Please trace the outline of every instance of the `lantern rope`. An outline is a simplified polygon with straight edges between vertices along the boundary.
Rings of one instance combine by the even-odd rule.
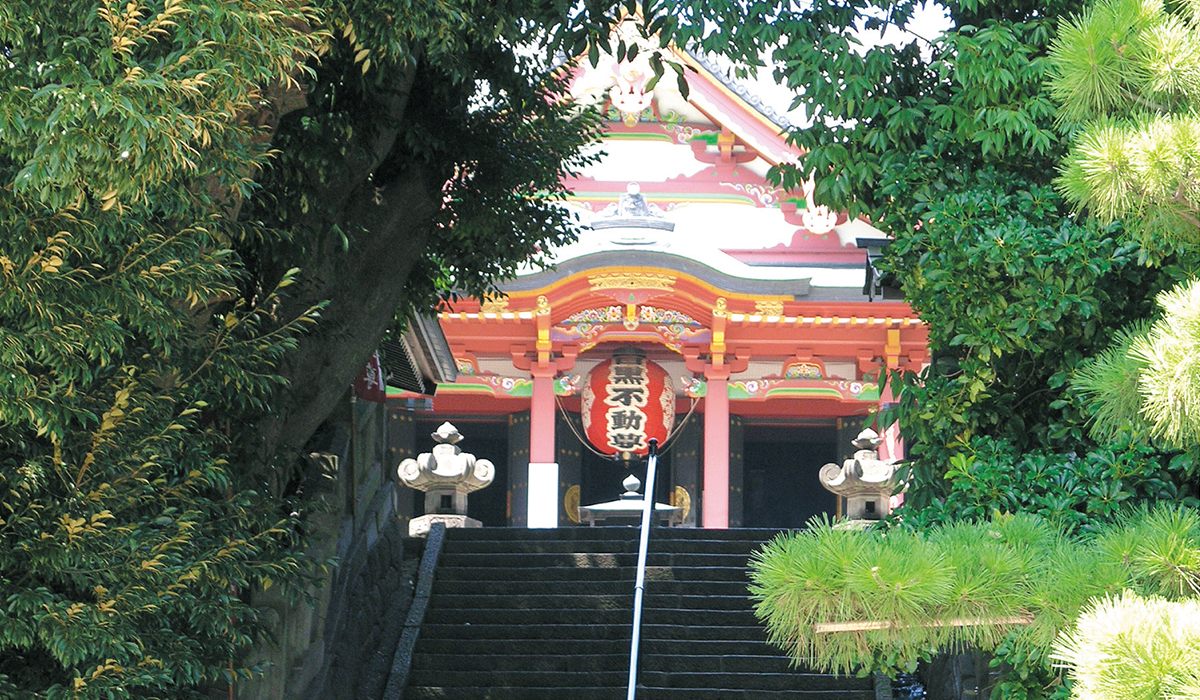
[[[555,394],[555,400],[561,414],[573,434],[584,447],[598,456],[608,461],[618,461],[615,456],[601,452],[592,446],[590,442],[577,430],[573,420],[565,409],[559,396]]]
[[[665,437],[662,449],[658,451],[661,454],[668,452],[673,445],[675,440],[685,427],[692,416],[698,404],[697,399],[692,398],[689,410],[682,420],[677,423],[672,431]]]

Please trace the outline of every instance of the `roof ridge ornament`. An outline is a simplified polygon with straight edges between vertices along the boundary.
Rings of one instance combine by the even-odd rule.
[[[810,204],[801,217],[803,226],[811,233],[821,235],[826,234],[834,229],[838,216],[836,212],[832,212],[828,206],[824,205],[816,205]]]
[[[618,201],[610,204],[592,219],[591,227],[595,230],[614,228],[650,228],[668,231],[674,231],[675,223],[665,220],[665,212],[655,204],[648,202],[637,182],[630,182]]]

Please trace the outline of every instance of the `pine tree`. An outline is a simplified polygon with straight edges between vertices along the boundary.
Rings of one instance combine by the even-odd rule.
[[[1125,592],[1194,606],[1200,586],[1200,511],[1186,506],[1162,505],[1138,510],[1086,537],[1073,537],[1053,522],[1030,514],[998,515],[988,522],[950,524],[919,533],[845,530],[828,523],[815,523],[807,530],[779,536],[754,556],[751,590],[772,641],[789,651],[798,664],[839,673],[902,670],[938,650],[963,645],[989,651],[1007,647],[1006,659],[1023,665],[1022,674],[1036,672],[1055,649],[1062,659],[1081,659],[1089,652],[1063,651],[1080,648],[1080,637],[1069,630],[1090,624],[1077,619],[1104,597],[1121,596]]]
[[[1129,235],[1136,236],[1151,256],[1175,255],[1191,275],[1197,274],[1196,256],[1200,251],[1200,86],[1200,2],[1183,3],[1172,13],[1163,3],[1134,0],[1104,0],[1061,26],[1051,53],[1053,72],[1050,91],[1060,103],[1059,119],[1075,136],[1057,184],[1068,199],[1104,221],[1120,220]],[[1158,296],[1160,317],[1152,323],[1129,328],[1113,349],[1084,366],[1074,383],[1092,405],[1094,434],[1106,438],[1131,431],[1170,446],[1197,449],[1200,439],[1200,282],[1194,279]]]

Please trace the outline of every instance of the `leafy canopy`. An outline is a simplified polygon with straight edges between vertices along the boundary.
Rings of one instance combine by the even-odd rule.
[[[1054,635],[1041,634],[1037,645],[992,629],[961,632],[942,627],[815,636],[795,606],[825,607],[826,620],[923,621],[923,609],[943,623],[957,613],[930,603],[935,597],[910,567],[950,562],[960,578],[982,568],[972,557],[993,535],[953,523],[986,520],[993,512],[1036,511],[1066,527],[1091,532],[1118,518],[1131,503],[1185,497],[1194,461],[1088,433],[1084,403],[1069,388],[1079,364],[1107,348],[1123,326],[1152,314],[1154,297],[1188,275],[1181,259],[1145,249],[1139,237],[1125,237],[1119,222],[1085,218],[1052,185],[1067,148],[1050,83],[1051,47],[1058,22],[1079,8],[1076,3],[970,0],[944,3],[952,27],[938,39],[880,46],[862,45],[859,30],[908,25],[912,3],[818,2],[781,9],[761,42],[782,65],[777,71],[814,120],[792,137],[807,150],[797,167],[778,172],[784,184],[799,185],[814,177],[816,202],[863,215],[895,236],[882,264],[928,324],[933,363],[926,371],[893,377],[899,401],[881,421],[899,420],[906,437],[911,475],[902,520],[920,532],[942,522],[948,531],[963,527],[963,537],[932,553],[902,530],[887,534],[888,555],[873,549],[875,535],[828,534],[828,542],[805,541],[772,562],[760,610],[776,638],[806,662],[815,656],[828,668],[898,668],[954,639],[977,642],[995,653],[994,665],[1003,666],[1000,697],[1040,698],[1060,687],[1044,653]],[[1070,619],[1065,603],[1039,591],[1005,592],[1023,603],[1054,600],[1059,622],[1040,629],[1058,629]],[[1092,583],[1090,564],[1072,555],[1057,559],[1080,586]],[[996,594],[985,582],[972,579],[951,590]],[[969,597],[975,618],[1003,609]],[[1090,595],[1079,587],[1063,586],[1075,609]],[[829,585],[796,576],[800,570],[830,573]],[[786,589],[788,598],[777,606],[769,596]],[[806,552],[828,554],[825,560],[804,559]]]
[[[1072,3],[970,1],[945,3],[951,26],[941,37],[878,45],[864,43],[863,31],[908,27],[915,5],[853,1],[770,8],[766,2],[753,6],[772,19],[770,26],[728,30],[733,42],[758,46],[776,62],[776,76],[796,91],[795,105],[805,107],[813,122],[791,134],[805,152],[797,165],[777,172],[783,183],[797,187],[814,177],[816,202],[862,214],[895,236],[882,265],[929,326],[934,365],[924,373],[895,377],[900,402],[886,419],[899,419],[911,446],[910,504],[920,508],[945,498],[951,483],[943,478],[953,454],[973,455],[977,438],[1002,439],[1017,452],[1087,452],[1092,448],[1080,402],[1069,390],[1069,379],[1082,360],[1103,351],[1120,327],[1153,312],[1152,298],[1182,276],[1179,267],[1144,267],[1145,253],[1114,225],[1079,217],[1051,185],[1067,144],[1059,135],[1055,102],[1047,81],[1056,22],[1078,8]]]
[[[259,613],[247,604],[246,591],[278,581],[299,581],[304,570],[292,506],[263,487],[262,474],[238,455],[254,442],[248,426],[266,411],[281,381],[275,369],[315,316],[313,308],[286,319],[272,317],[280,298],[272,287],[253,305],[238,303],[239,265],[226,244],[237,231],[224,212],[253,189],[249,177],[267,152],[261,128],[248,118],[271,84],[292,85],[301,59],[313,53],[320,35],[304,28],[314,19],[310,8],[264,2],[199,6],[171,0],[157,5],[5,2],[0,14],[0,213],[0,415],[0,696],[16,698],[187,696],[193,690],[246,669],[231,664],[261,629]],[[291,284],[295,274],[280,277],[278,288]]]
[[[396,313],[405,294],[421,300],[453,286],[476,290],[570,233],[569,223],[553,204],[563,176],[595,133],[595,117],[564,104],[554,68],[514,49],[533,37],[546,52],[567,33],[562,3],[412,3],[268,0],[216,3],[169,0],[34,2],[0,3],[0,363],[0,696],[15,698],[197,697],[249,673],[242,656],[266,630],[252,594],[271,585],[302,585],[314,571],[301,554],[312,498],[307,474],[295,459]],[[334,387],[332,396],[302,394],[312,387]]]

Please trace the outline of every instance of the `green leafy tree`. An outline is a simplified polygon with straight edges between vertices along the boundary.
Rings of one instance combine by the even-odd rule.
[[[1183,3],[1172,13],[1163,3],[1103,1],[1063,25],[1054,43],[1052,95],[1061,102],[1059,118],[1076,132],[1057,184],[1072,203],[1093,213],[1100,221],[1122,220],[1129,235],[1140,241],[1150,256],[1183,253],[1188,275],[1197,273],[1196,255],[1200,250],[1200,121],[1195,112],[1200,96],[1200,5]],[[1092,430],[1102,438],[1130,432],[1172,446],[1196,449],[1200,438],[1200,280],[1193,279],[1159,295],[1158,320],[1128,328],[1111,349],[1082,370],[1076,384],[1089,401],[1095,419]]]
[[[272,314],[293,275],[284,275],[253,304],[237,302],[241,271],[227,244],[237,231],[222,210],[250,192],[249,176],[267,151],[262,130],[250,119],[268,86],[292,82],[301,59],[315,51],[320,36],[304,29],[314,18],[305,8],[265,3],[195,7],[172,1],[152,8],[114,3],[5,3],[0,12],[0,282],[0,644],[0,696],[15,698],[181,696],[242,669],[237,657],[261,627],[244,596],[253,587],[298,579],[303,569],[291,505],[262,487],[263,469],[239,456],[255,443],[247,426],[265,414],[282,381],[276,368],[315,313],[310,308],[286,319]]]
[[[1084,218],[1051,186],[1069,142],[1060,136],[1056,105],[1047,79],[1055,27],[1078,6],[1072,3],[969,1],[944,3],[951,27],[939,38],[891,45],[862,45],[862,31],[910,25],[913,3],[817,2],[778,11],[762,6],[773,28],[752,30],[781,66],[777,70],[814,122],[792,136],[806,150],[797,167],[780,169],[781,182],[796,186],[814,177],[816,202],[863,215],[895,236],[882,264],[928,324],[934,363],[924,373],[893,376],[899,402],[883,420],[899,420],[909,443],[911,477],[902,519],[921,532],[938,523],[986,520],[993,512],[1034,511],[1057,520],[1056,526],[1091,532],[1118,518],[1131,503],[1186,497],[1194,464],[1190,459],[1088,435],[1083,403],[1068,388],[1080,363],[1104,350],[1124,325],[1152,314],[1154,297],[1187,275],[1174,256],[1149,252],[1110,221]],[[991,631],[975,642],[996,653],[992,664],[1007,669],[996,691],[1001,698],[1041,698],[1058,684],[1045,655],[1051,635],[1035,648]],[[898,580],[921,580],[901,572],[881,583],[868,566],[848,574],[855,581],[837,592],[808,580],[811,594],[832,607]],[[904,648],[893,635],[880,633],[881,642],[840,668],[895,667],[897,649]],[[945,550],[946,557],[968,557],[981,536],[977,531]],[[954,637],[929,633],[915,646],[930,652]],[[790,612],[763,606],[769,624],[787,625]],[[804,634],[790,627],[775,638],[792,644]],[[795,561],[778,569],[793,585],[797,582]],[[929,607],[926,600],[905,600],[910,612]],[[883,607],[873,621],[892,620]],[[1086,582],[1087,565],[1072,569]],[[901,554],[897,562],[923,559]]]
[[[906,296],[928,324],[934,361],[926,371],[897,376],[898,403],[891,412],[912,444],[909,451],[914,482],[909,501],[915,511],[940,504],[956,486],[950,459],[988,452],[988,439],[1005,442],[1010,463],[1018,462],[1023,453],[1052,454],[1090,451],[1082,409],[1069,395],[1068,382],[1077,364],[1105,347],[1115,327],[1150,313],[1146,297],[1158,288],[1160,275],[1137,264],[1137,246],[1120,242],[1108,230],[1076,221],[1062,210],[1062,201],[1049,186],[1013,181],[997,175],[931,203],[925,225],[896,237],[888,264],[903,282]]]
[[[886,420],[898,419],[909,441],[912,475],[907,499],[914,510],[943,502],[952,488],[949,457],[976,453],[976,439],[998,439],[1011,446],[1014,456],[1027,452],[1086,454],[1095,446],[1085,431],[1086,416],[1067,385],[1078,364],[1106,348],[1119,327],[1152,313],[1152,298],[1180,277],[1176,267],[1143,266],[1144,253],[1104,222],[1083,219],[1051,185],[1067,146],[1058,134],[1055,104],[1046,81],[1055,23],[1077,7],[1072,3],[966,1],[945,3],[950,28],[940,36],[876,45],[867,43],[875,30],[910,27],[914,3],[817,2],[799,7],[752,3],[751,14],[773,17],[769,27],[726,28],[731,43],[753,45],[772,56],[778,78],[797,92],[794,105],[804,107],[812,122],[791,135],[805,152],[796,166],[779,169],[781,182],[794,187],[815,177],[815,201],[862,215],[895,236],[882,264],[928,324],[935,364],[923,374],[906,373],[893,378],[900,401]]]
[[[304,471],[297,457],[397,315],[450,288],[474,292],[570,235],[570,222],[554,204],[561,180],[596,134],[596,117],[563,101],[561,74],[544,55],[601,34],[615,12],[569,16],[561,2],[437,3],[146,0],[130,2],[15,2],[0,6],[0,414],[0,696],[18,698],[190,697],[249,672],[241,657],[263,629],[250,597],[255,589],[303,582],[311,569],[300,554],[308,509]],[[541,47],[536,57],[514,47]]]

